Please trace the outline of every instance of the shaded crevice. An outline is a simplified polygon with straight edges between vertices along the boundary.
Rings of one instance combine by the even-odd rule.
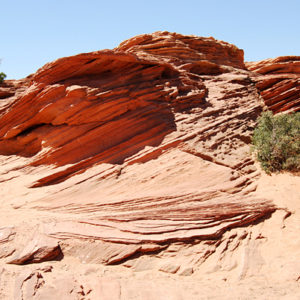
[[[14,96],[15,94],[14,92],[6,91],[0,91],[0,99],[4,99]]]
[[[90,64],[96,61],[98,59],[92,59],[88,61],[84,64],[86,65]]]
[[[33,132],[33,131],[46,125],[50,125],[52,124],[43,123],[39,123],[34,125],[33,125],[25,129],[15,136],[16,137],[20,137],[25,136]]]

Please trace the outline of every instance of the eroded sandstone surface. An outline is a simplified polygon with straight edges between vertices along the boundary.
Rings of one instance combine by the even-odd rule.
[[[288,177],[287,202],[282,201],[281,189],[270,189],[277,177],[272,180],[260,172],[251,155],[249,145],[257,117],[267,104],[274,112],[299,110],[299,57],[285,58],[244,64],[243,51],[233,45],[213,39],[166,32],[156,32],[135,37],[120,44],[117,48],[62,58],[47,64],[32,75],[19,81],[5,81],[0,87],[0,183],[1,191],[0,246],[0,299],[197,299],[251,297],[260,297],[262,288],[269,297],[298,295],[300,272],[298,260],[300,248],[295,232],[299,225],[299,177]],[[285,278],[273,281],[279,273]]]
[[[275,113],[284,112],[300,111],[300,56],[286,56],[284,57],[280,57],[273,59],[268,59],[258,62],[250,62],[246,64],[249,70],[254,72],[259,75],[254,77],[257,84],[257,87],[267,107]]]

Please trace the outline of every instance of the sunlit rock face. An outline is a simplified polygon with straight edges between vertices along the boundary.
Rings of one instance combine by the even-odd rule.
[[[117,48],[62,58],[47,64],[32,75],[20,81],[7,81],[0,85],[0,162],[2,214],[0,228],[0,260],[11,264],[28,264],[53,261],[53,265],[37,268],[16,279],[15,294],[22,295],[27,299],[41,299],[55,292],[50,286],[57,286],[61,278],[65,278],[59,297],[86,295],[88,288],[94,300],[105,292],[100,287],[109,284],[110,295],[115,292],[115,299],[132,299],[120,296],[119,289],[130,294],[126,281],[110,280],[92,271],[81,276],[82,281],[71,276],[67,277],[63,266],[74,260],[85,271],[84,264],[117,265],[136,271],[152,270],[162,273],[189,276],[200,271],[203,264],[214,256],[219,262],[228,247],[232,251],[242,245],[252,243],[248,228],[271,217],[277,208],[270,198],[255,192],[260,174],[251,156],[249,145],[257,117],[267,101],[263,93],[269,86],[263,87],[267,77],[259,63],[244,64],[242,50],[233,45],[213,39],[166,32],[156,32],[135,37],[122,43]],[[6,278],[12,278],[14,269],[7,269]],[[3,298],[10,297],[9,292],[3,292]],[[101,276],[99,283],[94,276]],[[290,74],[296,70],[288,69]]]
[[[286,112],[300,111],[300,56],[286,56],[273,59],[268,59],[257,62],[246,63],[249,70],[257,74],[254,80],[257,84],[257,87],[267,107],[275,113]]]

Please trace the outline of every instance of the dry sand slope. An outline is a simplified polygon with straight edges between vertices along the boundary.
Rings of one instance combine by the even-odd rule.
[[[268,176],[261,171],[252,158],[249,145],[257,117],[266,105],[275,112],[299,110],[299,57],[289,57],[244,64],[242,51],[233,45],[213,39],[162,32],[138,36],[124,42],[116,48],[59,59],[44,66],[34,74],[20,81],[7,81],[0,85],[0,202],[0,299],[288,299],[300,299],[300,177],[284,174]]]

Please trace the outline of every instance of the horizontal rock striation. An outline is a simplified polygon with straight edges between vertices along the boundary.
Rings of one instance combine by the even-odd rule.
[[[245,64],[250,71],[260,74],[254,80],[259,91],[267,107],[275,113],[284,112],[300,111],[300,56],[285,56],[273,59],[269,59],[258,62],[251,62]]]

